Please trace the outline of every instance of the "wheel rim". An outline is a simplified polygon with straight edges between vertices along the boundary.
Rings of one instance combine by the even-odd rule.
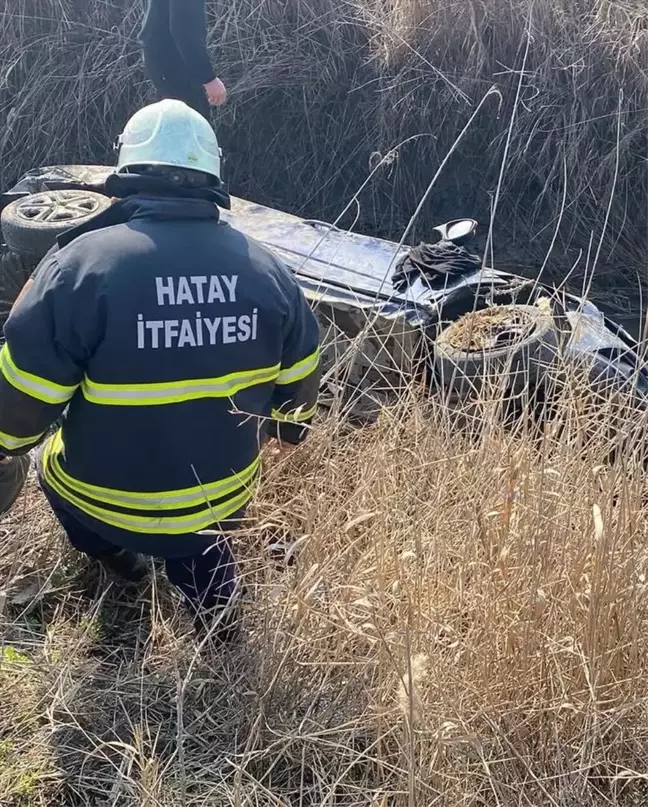
[[[83,191],[63,191],[55,195],[44,194],[26,199],[17,205],[17,216],[26,221],[52,224],[78,221],[97,212],[99,208],[99,201]]]

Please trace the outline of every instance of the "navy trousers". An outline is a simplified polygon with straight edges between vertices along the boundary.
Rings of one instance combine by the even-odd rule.
[[[182,101],[199,113],[209,121],[210,117],[210,106],[203,86],[191,78],[187,73],[187,67],[179,62],[174,69],[170,69],[167,59],[162,63],[158,53],[149,49],[145,53],[145,64],[148,75],[156,90],[158,99],[174,99]]]
[[[167,577],[182,593],[190,606],[195,610],[222,607],[232,600],[237,584],[235,561],[231,549],[231,542],[228,536],[219,536],[206,552],[188,557],[164,558]],[[74,548],[92,558],[100,560],[104,557],[120,552],[122,548],[110,543],[81,523],[65,508],[52,491],[43,488],[44,493],[53,511]]]

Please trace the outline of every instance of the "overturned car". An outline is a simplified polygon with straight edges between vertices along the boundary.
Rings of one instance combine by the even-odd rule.
[[[555,364],[556,357],[585,367],[590,379],[629,392],[640,403],[648,399],[648,370],[635,339],[590,302],[529,279],[489,268],[469,249],[477,224],[472,219],[459,219],[436,228],[436,242],[411,249],[379,239],[343,231],[327,223],[303,219],[240,199],[232,199],[231,210],[222,213],[222,219],[272,249],[295,273],[318,318],[322,333],[323,378],[322,405],[337,401],[351,402],[355,411],[369,416],[384,400],[418,380],[434,391],[445,391],[462,397],[477,391],[485,375],[506,373],[511,389],[523,384],[542,385],[544,372]],[[110,203],[104,186],[113,169],[101,166],[54,166],[31,171],[0,197],[3,242],[0,265],[5,300],[9,302],[62,232],[103,211]]]

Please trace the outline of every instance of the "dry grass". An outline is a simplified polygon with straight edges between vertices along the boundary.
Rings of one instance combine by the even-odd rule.
[[[598,256],[595,287],[608,286],[606,301],[622,309],[645,273],[648,225],[647,107],[648,21],[644,4],[635,0],[487,0],[391,0],[228,2],[209,2],[212,19],[211,44],[217,64],[231,91],[231,103],[214,118],[225,147],[228,175],[237,194],[320,219],[334,220],[381,156],[404,143],[374,176],[343,223],[394,237],[401,233],[436,168],[490,87],[495,84],[502,95],[490,97],[449,163],[417,222],[412,239],[429,236],[431,226],[442,220],[473,214],[485,225],[490,217],[505,151],[506,166],[497,206],[495,260],[535,271],[553,248],[545,271],[563,276],[581,254],[580,275]],[[152,92],[143,74],[137,38],[143,3],[130,0],[0,0],[0,181],[4,186],[26,168],[55,160],[80,162],[113,160],[111,145],[126,118]]]
[[[648,608],[645,489],[640,437],[646,425],[620,412],[629,449],[612,465],[604,464],[611,446],[608,417],[592,420],[579,396],[560,404],[555,427],[534,442],[523,431],[503,430],[484,401],[468,436],[440,403],[425,402],[413,395],[366,430],[349,431],[332,419],[292,459],[268,466],[250,532],[238,539],[239,562],[254,596],[246,611],[244,644],[228,652],[207,646],[197,656],[188,627],[160,574],[149,588],[128,592],[99,583],[61,539],[37,492],[28,492],[5,523],[2,541],[3,619],[0,677],[0,803],[12,805],[367,805],[638,805],[646,803],[645,772],[648,765]],[[273,528],[288,530],[301,545],[295,566],[281,571],[268,560],[261,537]]]
[[[36,489],[29,489],[3,524],[0,539],[0,803],[11,805],[219,805],[283,807],[470,807],[642,805],[648,803],[648,600],[644,463],[645,416],[626,410],[622,401],[591,403],[570,383],[550,429],[538,431],[529,415],[507,430],[500,425],[501,400],[483,400],[461,413],[412,392],[368,429],[352,431],[338,418],[321,425],[304,448],[280,465],[269,463],[249,531],[238,538],[238,556],[253,597],[246,610],[244,644],[227,652],[207,645],[198,653],[174,594],[160,573],[142,590],[126,590],[97,576],[66,545]],[[415,238],[438,219],[471,212],[484,219],[497,195],[496,255],[565,255],[568,245],[583,246],[587,271],[621,265],[627,281],[643,264],[646,252],[645,71],[648,37],[644,7],[629,0],[569,4],[558,2],[365,2],[243,3],[218,6],[213,35],[234,100],[219,120],[237,193],[333,220],[384,152],[413,137],[376,172],[358,200],[358,227],[400,233],[444,154],[456,149],[412,233]],[[138,71],[138,6],[121,0],[1,0],[0,5],[0,116],[0,172],[4,183],[37,162],[106,160],[114,133],[148,90]],[[297,563],[280,571],[268,558],[263,539],[276,530],[299,541]],[[457,145],[457,136],[494,80],[501,90],[501,108],[482,116]]]

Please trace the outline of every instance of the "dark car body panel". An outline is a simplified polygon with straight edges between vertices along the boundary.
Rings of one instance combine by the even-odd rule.
[[[497,302],[532,301],[543,295],[559,301],[560,311],[569,331],[564,355],[576,359],[589,358],[606,374],[633,385],[642,398],[648,391],[648,370],[640,354],[639,345],[625,329],[609,319],[591,302],[569,294],[557,294],[555,289],[519,276],[486,268],[438,284],[419,277],[403,294],[393,290],[391,279],[395,267],[408,250],[392,242],[341,230],[323,222],[311,221],[234,197],[230,211],[222,211],[222,218],[275,252],[295,273],[317,315],[322,332],[325,386],[369,390],[393,390],[406,385],[427,367],[435,338],[442,325],[469,311]],[[104,192],[104,182],[113,169],[106,166],[53,166],[31,170],[0,198],[0,207],[19,197],[47,190],[75,188]]]

